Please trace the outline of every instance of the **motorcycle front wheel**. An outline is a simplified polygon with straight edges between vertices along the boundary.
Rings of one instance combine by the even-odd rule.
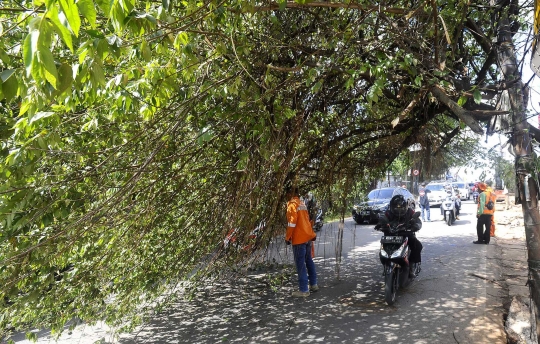
[[[398,287],[398,282],[397,273],[395,269],[393,272],[389,273],[386,274],[385,279],[385,300],[388,305],[392,305],[395,301]]]
[[[450,226],[451,226],[452,222],[452,216],[449,212],[449,214],[447,214],[446,219],[447,225]]]

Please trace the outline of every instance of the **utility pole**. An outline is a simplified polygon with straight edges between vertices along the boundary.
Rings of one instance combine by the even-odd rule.
[[[534,179],[530,178],[530,173],[525,167],[531,163],[532,157],[532,150],[526,115],[526,105],[521,77],[518,67],[515,49],[512,38],[511,24],[508,14],[512,2],[492,0],[491,5],[495,8],[501,6],[499,11],[497,45],[497,59],[506,84],[511,85],[508,91],[510,105],[512,133],[512,143],[515,155],[516,187],[516,204],[521,204],[524,218],[527,247],[532,298],[538,308],[540,301],[540,221],[537,198],[538,191]]]

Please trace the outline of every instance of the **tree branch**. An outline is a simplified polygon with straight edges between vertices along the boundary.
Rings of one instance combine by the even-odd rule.
[[[476,133],[481,134],[485,132],[475,118],[471,116],[470,112],[466,110],[461,107],[448,96],[438,85],[435,85],[430,88],[430,92],[442,103],[447,106],[452,113],[453,113]]]
[[[432,154],[432,156],[436,156],[440,151],[442,149],[459,133],[460,129],[460,127],[458,126],[452,130],[453,131],[448,134],[446,134],[444,139],[439,146]]]
[[[478,42],[485,53],[490,53],[492,50],[492,45],[490,41],[484,34],[481,29],[472,18],[467,18],[467,20],[465,24],[466,26],[472,34],[476,41]]]

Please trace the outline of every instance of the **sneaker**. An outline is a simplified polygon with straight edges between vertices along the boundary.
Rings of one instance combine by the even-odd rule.
[[[456,220],[460,220],[458,215],[457,217],[456,215]]]
[[[311,285],[310,284],[309,289],[311,292],[315,292],[319,290],[319,288],[317,284],[313,285]]]
[[[307,297],[311,294],[310,293],[309,291],[305,292],[299,291],[296,291],[292,292],[291,296],[294,297]]]

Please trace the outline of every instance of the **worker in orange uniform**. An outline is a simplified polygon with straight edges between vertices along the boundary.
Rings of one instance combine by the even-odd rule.
[[[477,234],[478,240],[472,242],[475,244],[489,244],[490,240],[490,234],[492,218],[495,210],[496,195],[494,194],[492,189],[487,187],[489,186],[481,182],[477,185],[480,192],[478,205],[477,208]]]
[[[287,244],[292,244],[295,263],[297,269],[298,277],[299,290],[292,292],[292,297],[306,297],[310,295],[310,291],[314,292],[319,290],[315,265],[312,258],[312,246],[316,236],[309,219],[309,215],[306,205],[301,201],[296,187],[289,187],[286,192],[286,196],[288,200],[287,207],[287,228],[285,238]]]

